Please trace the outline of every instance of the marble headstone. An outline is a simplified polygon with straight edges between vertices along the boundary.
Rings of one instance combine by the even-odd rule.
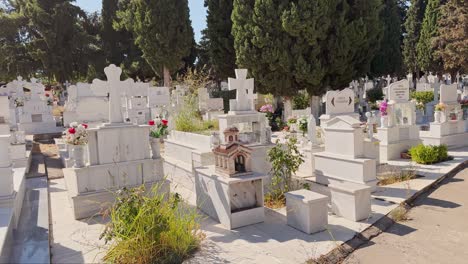
[[[409,98],[409,82],[406,80],[401,80],[390,85],[388,91],[388,99],[397,102],[408,102]]]
[[[334,115],[350,113],[354,113],[354,91],[348,88],[341,91],[328,91],[326,95],[326,115]]]

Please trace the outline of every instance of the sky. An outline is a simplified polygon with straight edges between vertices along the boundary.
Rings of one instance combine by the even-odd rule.
[[[204,6],[204,0],[189,0],[190,15],[192,22],[192,26],[194,30],[196,40],[198,43],[201,37],[201,32],[206,26],[206,9]],[[91,12],[100,11],[102,7],[102,2],[99,0],[76,0],[77,5],[78,5],[86,11]]]

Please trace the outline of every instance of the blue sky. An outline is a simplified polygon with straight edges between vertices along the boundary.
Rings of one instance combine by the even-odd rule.
[[[201,32],[206,26],[206,10],[204,6],[204,0],[189,0],[190,16],[191,16],[192,24],[195,34],[195,38],[198,43],[201,37]],[[76,3],[85,10],[89,12],[100,11],[102,7],[102,2],[99,0],[76,0]]]

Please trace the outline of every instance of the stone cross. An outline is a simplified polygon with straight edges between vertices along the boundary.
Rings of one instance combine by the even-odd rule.
[[[308,137],[309,141],[313,144],[317,143],[316,142],[316,120],[314,116],[312,115],[310,115],[308,119],[307,129]]]
[[[236,99],[230,101],[231,107],[229,108],[233,111],[254,111],[255,109],[254,104],[254,100],[258,97],[254,92],[254,79],[247,79],[247,69],[235,69],[237,79],[229,78],[228,80],[229,90],[236,90]]]
[[[386,79],[387,83],[387,85],[388,87],[391,83],[392,79],[390,75],[387,75]]]
[[[104,69],[104,71],[107,77],[107,81],[103,81],[98,79],[93,80],[92,89],[100,90],[108,93],[109,97],[109,121],[111,124],[118,123],[123,123],[123,117],[121,109],[121,103],[122,105],[121,97],[125,94],[126,90],[134,84],[134,82],[131,78],[121,82],[120,77],[122,72],[121,68],[117,67],[113,63]]]
[[[25,83],[25,82],[21,76],[18,76],[17,79],[7,85],[8,86],[10,86],[11,91],[14,91],[16,95],[14,96],[17,97],[24,97],[24,91],[23,87]]]
[[[36,101],[40,99],[40,96],[44,94],[45,89],[44,85],[34,78],[31,78],[31,83],[26,83],[25,86],[26,88],[30,89],[31,93],[31,100],[36,100]]]
[[[368,138],[372,140],[373,138],[375,120],[373,119],[375,118],[371,112],[366,112],[365,117],[366,115],[367,121],[367,126]]]

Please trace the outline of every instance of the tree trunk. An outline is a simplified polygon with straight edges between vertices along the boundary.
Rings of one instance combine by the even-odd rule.
[[[319,96],[310,96],[310,105],[312,114],[315,118],[317,120],[319,119],[321,112],[321,97]]]
[[[283,97],[284,102],[283,104],[284,106],[283,119],[286,123],[289,117],[290,118],[292,115],[292,103],[291,98],[287,97]]]
[[[172,82],[169,69],[168,69],[165,65],[163,69],[164,83],[164,87],[170,87],[168,88],[172,87]]]

